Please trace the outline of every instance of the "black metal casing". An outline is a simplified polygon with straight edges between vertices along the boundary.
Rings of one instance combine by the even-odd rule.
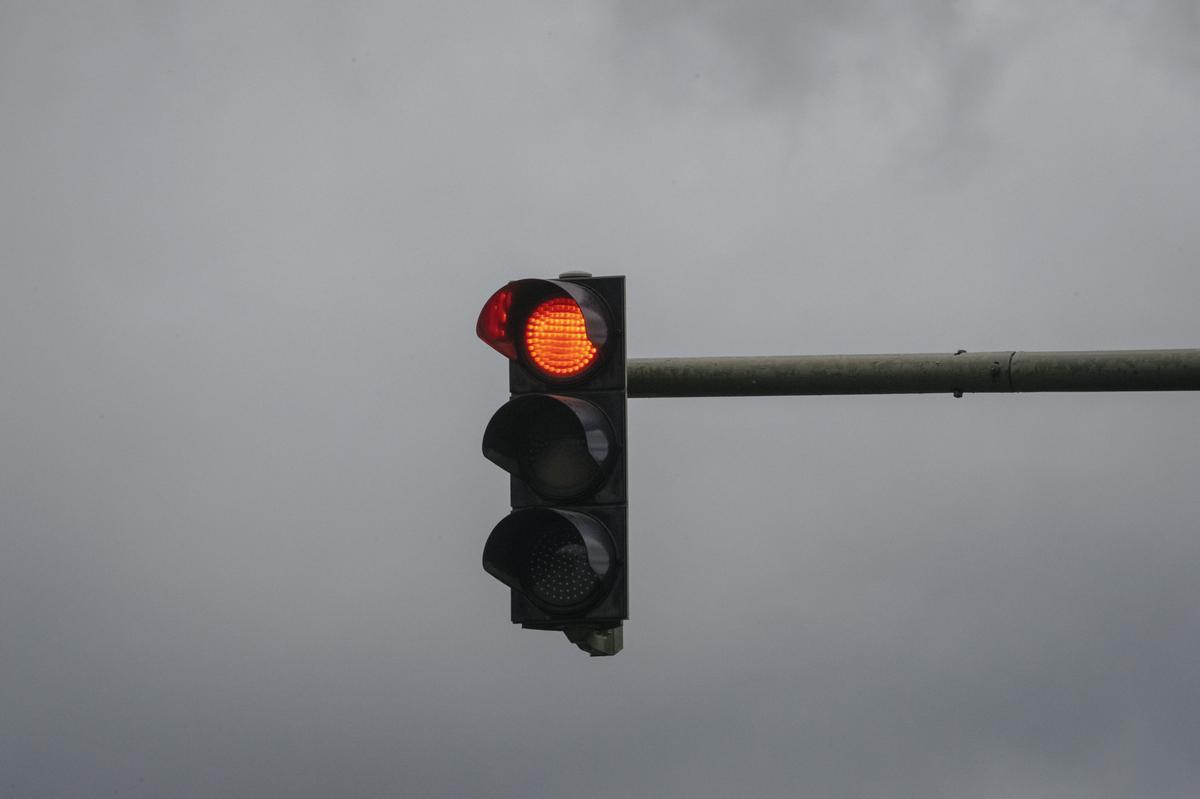
[[[536,604],[517,587],[511,588],[511,620],[525,628],[555,630],[590,628],[601,630],[620,626],[628,617],[628,603],[626,417],[626,344],[624,276],[563,279],[545,282],[557,285],[572,284],[586,288],[602,302],[607,331],[596,365],[579,378],[561,380],[544,378],[524,362],[524,354],[518,350],[518,358],[509,362],[510,398],[541,395],[575,398],[591,403],[605,415],[612,431],[614,452],[605,476],[594,488],[583,495],[565,501],[541,496],[518,474],[512,473],[510,485],[511,504],[514,512],[527,508],[545,508],[586,514],[601,523],[611,534],[616,555],[615,567],[606,591],[591,608],[569,614],[551,613]]]

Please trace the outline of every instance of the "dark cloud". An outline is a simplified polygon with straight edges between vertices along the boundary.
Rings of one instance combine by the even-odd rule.
[[[915,107],[920,120],[914,135],[928,151],[977,151],[982,144],[984,126],[977,120],[1004,68],[1038,27],[1057,24],[1054,15],[939,0],[901,5],[873,0],[853,2],[727,4],[718,2],[684,3],[621,3],[614,14],[614,58],[638,78],[631,83],[648,88],[655,102],[707,106],[717,112],[820,113],[828,97],[866,106],[876,121],[908,116]]]
[[[1136,33],[1135,41],[1142,56],[1149,59],[1161,61],[1180,73],[1180,86],[1195,91],[1195,75],[1200,72],[1200,5],[1193,0],[1158,0],[1158,2],[1117,6],[1118,11],[1126,21],[1132,25]]]

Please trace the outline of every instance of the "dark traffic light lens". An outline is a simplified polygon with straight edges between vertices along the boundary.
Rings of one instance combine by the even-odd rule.
[[[583,494],[596,485],[603,476],[603,464],[607,461],[609,444],[606,436],[593,436],[591,443],[580,419],[567,405],[557,402],[544,402],[530,405],[522,416],[515,440],[520,448],[517,457],[521,473],[528,481],[535,492],[545,497],[563,499]],[[592,446],[596,446],[601,451],[593,452]]]
[[[529,395],[516,397],[496,412],[485,431],[482,450],[487,458],[527,483],[529,488],[540,497],[550,500],[568,500],[582,497],[596,490],[609,474],[617,453],[611,421],[599,407],[580,398],[555,395]]]
[[[525,508],[513,512],[494,528],[484,548],[483,566],[488,573],[525,595],[532,603],[547,613],[561,616],[589,609],[600,602],[615,580],[619,564],[615,542],[609,528],[594,516],[573,511],[544,508]]]
[[[533,599],[543,605],[564,609],[584,605],[593,598],[602,586],[610,568],[609,557],[603,550],[597,551],[594,546],[590,552],[581,533],[575,529],[556,526],[534,534],[528,550],[527,571],[524,582]]]

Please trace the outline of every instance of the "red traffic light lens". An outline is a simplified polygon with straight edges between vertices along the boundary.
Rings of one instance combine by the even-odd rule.
[[[576,301],[568,297],[553,297],[536,306],[526,319],[524,334],[524,346],[533,364],[547,375],[558,378],[574,377],[584,372],[596,361],[598,350],[589,338],[583,313]]]
[[[518,362],[534,377],[560,382],[570,381],[591,372],[603,358],[609,335],[608,311],[603,300],[587,287],[570,282],[533,279],[525,279],[510,282],[491,296],[479,314],[476,331],[479,338],[509,359]]]
[[[509,314],[513,300],[513,292],[508,285],[493,293],[481,311],[477,323],[476,333],[483,341],[510,359],[516,359],[515,346],[509,334]]]

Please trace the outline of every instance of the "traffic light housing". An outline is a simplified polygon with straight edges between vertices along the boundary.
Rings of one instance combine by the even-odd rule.
[[[510,588],[512,621],[528,629],[559,630],[591,655],[614,655],[622,646],[622,622],[628,618],[627,567],[626,372],[624,277],[572,276],[554,280],[529,279],[513,281],[494,293],[481,310],[477,325],[478,337],[509,359],[510,400],[491,417],[483,437],[483,455],[510,474],[511,513],[494,527],[483,552],[483,569]]]

